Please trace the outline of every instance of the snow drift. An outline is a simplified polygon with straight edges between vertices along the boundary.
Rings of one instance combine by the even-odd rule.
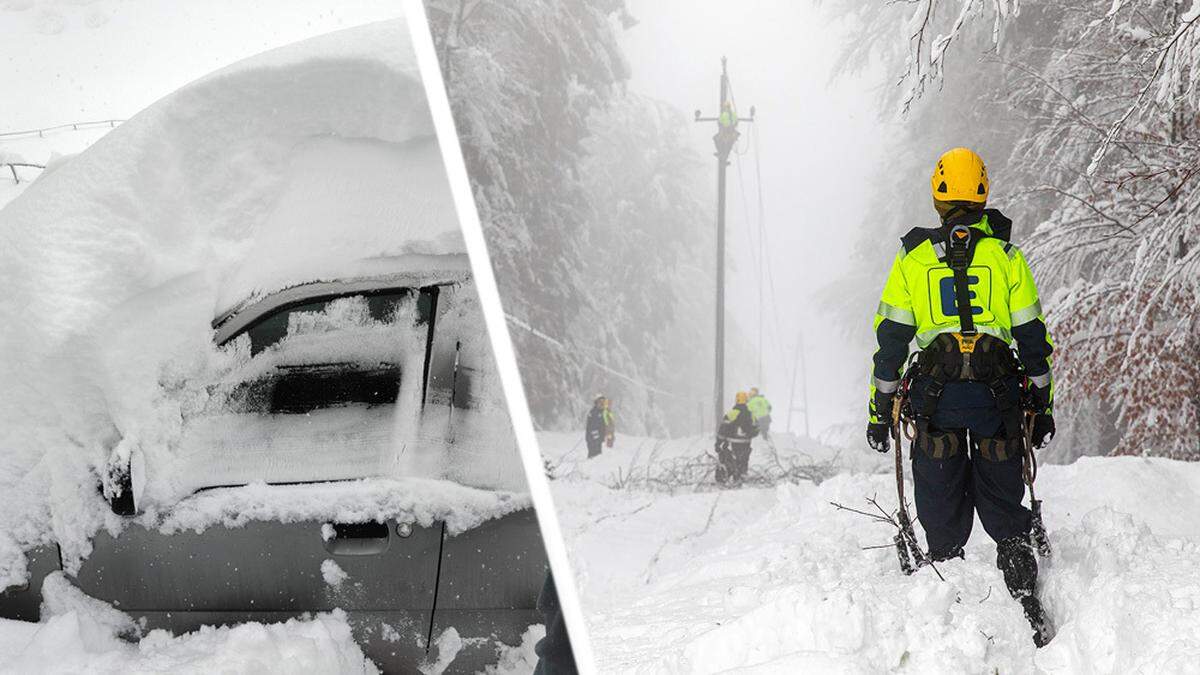
[[[1027,672],[1072,673],[1193,672],[1200,657],[1200,576],[1195,563],[1200,546],[1200,465],[1162,459],[1084,458],[1069,466],[1042,466],[1037,485],[1055,555],[1041,564],[1040,594],[1059,632],[1046,648],[1035,650],[1026,621],[995,566],[995,548],[977,522],[964,559],[939,564],[945,583],[926,568],[908,578],[900,572],[887,527],[833,507],[830,501],[861,508],[874,495],[884,506],[895,505],[894,477],[889,473],[845,472],[816,485],[805,482],[762,488],[723,491],[686,489],[671,493],[610,488],[605,482],[609,472],[578,471],[552,483],[600,670],[604,672],[903,672]],[[569,455],[574,436],[544,436],[548,456]],[[641,439],[624,439],[605,461],[629,462]],[[762,447],[751,460],[764,461]]]
[[[43,620],[39,624],[0,619],[0,672],[81,673],[173,672],[177,673],[248,672],[263,673],[378,673],[378,669],[364,655],[352,637],[345,613],[337,611],[275,624],[247,623],[231,627],[203,628],[197,632],[176,636],[159,629],[142,636],[142,630],[129,616],[100,601],[90,598],[71,585],[60,572],[47,577],[43,589]]]
[[[116,532],[122,525],[99,496],[97,479],[114,447],[137,447],[151,461],[170,462],[190,412],[203,404],[206,390],[192,385],[222,367],[227,356],[213,346],[210,322],[220,313],[294,284],[331,279],[371,258],[413,256],[459,258],[464,251],[422,84],[404,21],[396,20],[345,30],[265,53],[214,73],[164,98],[42,177],[0,212],[5,247],[0,248],[0,380],[6,383],[0,407],[0,588],[24,580],[22,549],[41,543],[59,542],[68,569],[88,552],[88,537],[102,526]],[[378,512],[393,503],[412,509],[412,499],[380,499],[385,483],[369,482],[360,499],[345,493],[322,514],[315,499],[288,499],[305,505],[306,517],[335,517],[338,512]],[[466,523],[511,511],[523,498],[463,498],[464,515],[448,500],[439,500],[436,516]],[[500,488],[523,491],[514,445],[501,433],[489,457],[469,456],[492,466]],[[427,484],[405,484],[402,476],[390,489],[418,496],[430,492]],[[228,504],[212,514],[214,523],[237,508]],[[428,479],[455,478],[442,468]],[[281,517],[277,509],[259,509],[268,517]],[[464,474],[486,474],[476,465]],[[261,498],[261,489],[241,492]]]

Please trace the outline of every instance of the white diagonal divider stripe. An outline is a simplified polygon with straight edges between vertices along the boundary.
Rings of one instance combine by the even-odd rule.
[[[559,599],[570,637],[574,657],[579,671],[587,675],[595,672],[594,659],[575,583],[575,577],[566,550],[519,372],[501,301],[464,161],[425,10],[421,0],[404,0],[404,7],[419,68],[426,91],[432,117],[476,284],[485,321],[542,536],[556,583]]]

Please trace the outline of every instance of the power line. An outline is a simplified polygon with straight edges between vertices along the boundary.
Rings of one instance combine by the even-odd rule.
[[[564,343],[532,326],[527,322],[506,312],[505,317],[509,323],[523,330],[556,348],[567,355],[578,360],[593,366],[625,381],[647,390],[673,398],[690,402],[701,400],[693,397],[688,397],[664,390],[651,384],[639,380],[635,377],[612,368],[589,357],[582,355]]]
[[[765,267],[771,297],[772,325],[775,345],[786,369],[794,369],[797,364],[788,364],[789,358],[783,342],[783,335],[779,317],[779,302],[774,280],[767,230],[765,226],[765,209],[761,173],[761,154],[758,141],[759,137],[758,129],[752,129],[753,140],[746,142],[748,146],[753,145],[753,153],[755,160],[755,177],[758,205],[758,252],[751,251],[752,258],[755,260],[760,291],[760,327],[759,358],[762,359],[762,335],[761,316],[764,305],[762,294],[762,275]],[[739,155],[738,162],[739,182],[747,227],[750,228],[749,205],[745,192]]]
[[[754,149],[756,180],[758,188],[758,202],[760,218],[760,233],[762,238],[763,254],[772,301],[773,313],[773,322],[775,329],[777,346],[780,350],[786,369],[787,365],[787,355],[783,345],[783,336],[781,326],[779,322],[779,309],[778,296],[774,282],[767,228],[765,226],[765,211],[762,187],[761,168],[761,154],[758,143],[758,136],[757,132],[754,136]]]
[[[763,296],[761,250],[761,231],[760,229],[758,247],[753,246],[753,241],[751,242],[750,253],[756,273],[758,284],[758,340],[757,344],[758,350],[758,363],[757,376],[760,381],[763,375]],[[739,187],[743,209],[744,221],[748,235],[751,231],[751,221],[748,200],[746,196],[743,173],[739,156],[736,164]]]

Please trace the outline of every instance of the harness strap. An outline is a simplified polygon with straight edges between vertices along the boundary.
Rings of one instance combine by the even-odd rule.
[[[1024,412],[1019,405],[1015,404],[1008,395],[1009,385],[1004,376],[998,376],[990,382],[988,386],[996,402],[1006,434],[1006,439],[1021,439],[1023,435],[1023,418]]]
[[[969,227],[959,225],[954,227],[951,231],[947,251],[947,263],[953,272],[954,276],[955,299],[960,321],[961,333],[968,336],[977,334],[973,318],[973,310],[970,300],[970,293],[968,275],[968,269],[973,256],[972,235]]]

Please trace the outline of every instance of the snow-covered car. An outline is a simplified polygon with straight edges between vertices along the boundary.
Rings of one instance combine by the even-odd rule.
[[[0,482],[14,491],[0,517],[0,617],[44,620],[42,580],[57,571],[86,595],[150,627],[192,632],[202,625],[275,622],[336,608],[344,609],[355,640],[384,671],[410,672],[462,636],[454,668],[474,670],[496,663],[495,640],[514,646],[539,618],[533,606],[545,572],[545,555],[483,324],[447,177],[407,26],[401,19],[352,28],[252,57],[183,87],[116,128],[81,154],[57,165],[3,209],[8,240],[0,250],[6,287],[0,368],[6,381],[22,383],[0,399],[0,443],[6,450]]]
[[[85,594],[119,608],[144,626],[186,633],[213,624],[279,621],[306,613],[342,610],[362,651],[387,672],[408,672],[453,650],[455,667],[479,670],[496,661],[496,644],[519,645],[540,618],[533,606],[547,565],[538,525],[525,493],[525,484],[465,253],[379,256],[347,264],[303,282],[247,297],[211,318],[206,344],[187,340],[143,360],[134,348],[110,359],[113,373],[124,373],[149,360],[151,408],[137,406],[139,386],[112,386],[110,408],[117,429],[103,487],[114,511],[131,517],[117,536],[99,531],[87,557],[68,577]],[[115,310],[100,338],[104,344],[127,345],[157,325],[171,324],[171,336],[185,319],[171,315],[172,300],[189,296],[187,279],[165,284]],[[17,596],[0,598],[0,616],[37,619],[38,579]],[[46,550],[36,571],[38,577],[64,567],[59,556]]]
[[[363,651],[387,670],[407,671],[438,654],[439,643],[459,645],[455,666],[483,668],[495,654],[492,642],[475,640],[464,648],[456,639],[488,636],[514,646],[539,618],[533,607],[546,563],[536,517],[520,497],[524,484],[465,254],[384,256],[355,262],[339,273],[244,299],[211,320],[211,351],[162,389],[174,400],[181,419],[166,448],[142,448],[116,442],[103,488],[115,512],[132,516],[144,509],[162,511],[151,527],[128,526],[117,536],[98,533],[91,553],[71,580],[87,595],[113,604],[151,627],[190,632],[205,624],[278,620],[306,612],[343,610]],[[120,343],[141,327],[148,306],[160,306],[180,291],[170,283],[114,315],[122,330],[105,334]],[[120,423],[134,429],[143,412]]]

